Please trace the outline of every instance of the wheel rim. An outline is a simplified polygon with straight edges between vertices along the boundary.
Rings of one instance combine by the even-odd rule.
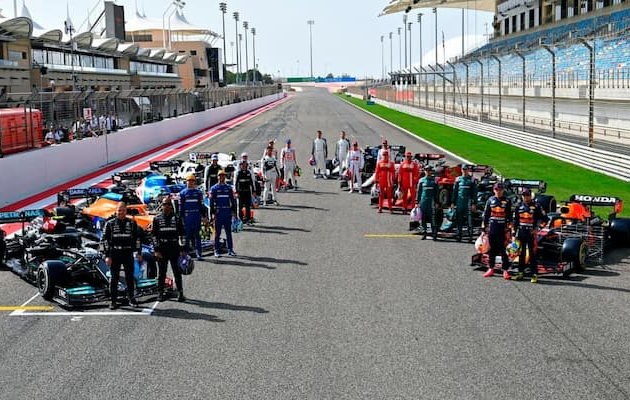
[[[584,266],[586,258],[587,249],[586,244],[582,242],[579,249],[578,260],[580,267]]]
[[[40,268],[37,273],[37,284],[39,292],[43,294],[44,293],[46,292],[47,284],[47,277],[43,269],[41,268]]]

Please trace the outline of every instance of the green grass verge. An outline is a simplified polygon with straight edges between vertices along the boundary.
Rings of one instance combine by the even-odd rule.
[[[621,198],[627,205],[621,215],[630,216],[630,186],[627,182],[543,155],[473,134],[384,107],[377,104],[368,106],[365,101],[353,97],[339,96],[343,99],[427,140],[476,164],[489,164],[504,177],[528,179],[541,179],[547,182],[547,192],[555,196],[559,204],[568,199],[572,193],[614,196]],[[606,215],[609,211],[602,210],[602,215]]]

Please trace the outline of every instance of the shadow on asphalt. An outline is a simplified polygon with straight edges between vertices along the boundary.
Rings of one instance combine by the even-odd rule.
[[[250,228],[249,226],[246,230],[246,232],[262,233],[266,233],[282,235],[286,235],[289,233],[277,231],[270,230],[264,229]]]
[[[265,264],[259,263],[248,263],[240,261],[237,259],[229,257],[222,257],[220,258],[213,258],[213,263],[216,264],[228,266],[236,266],[252,268],[261,268],[275,271],[276,267]]]
[[[266,314],[270,311],[260,307],[244,306],[225,303],[214,302],[210,302],[202,300],[188,298],[185,303],[197,306],[201,308],[207,308],[224,310],[235,311],[246,311],[261,314]]]
[[[190,312],[185,310],[179,309],[170,309],[166,310],[160,309],[154,309],[152,315],[152,316],[170,318],[179,319],[196,320],[212,322],[225,322],[225,320],[217,317],[218,316],[207,314],[194,312]],[[189,303],[193,303],[190,300]]]
[[[294,211],[302,209],[306,209],[320,211],[324,211],[326,212],[331,211],[327,208],[323,208],[311,206],[301,205],[284,205],[283,209],[287,210]]]
[[[556,279],[544,279],[546,278],[539,279],[538,284],[544,285],[555,286],[573,286],[581,288],[590,289],[597,289],[607,291],[615,291],[625,293],[630,293],[630,289],[626,288],[610,287],[592,284],[582,282],[586,277],[581,277],[580,281],[572,279],[571,280],[563,279],[564,280]]]
[[[339,195],[340,192],[338,191],[333,192],[329,191],[323,191],[305,190],[299,190],[298,193],[310,194],[319,195]]]
[[[284,259],[280,259],[269,257],[254,257],[244,256],[240,258],[246,259],[251,261],[262,262],[282,264],[294,264],[302,266],[306,266],[309,264],[300,261],[294,260]]]
[[[259,232],[279,234],[288,234],[283,231],[293,231],[309,233],[311,232],[311,230],[300,228],[291,227],[275,226],[262,225],[258,225],[254,227],[248,227],[244,230],[247,232]]]

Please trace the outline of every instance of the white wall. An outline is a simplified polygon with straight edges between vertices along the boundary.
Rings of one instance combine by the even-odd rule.
[[[187,114],[160,122],[127,128],[110,135],[73,142],[15,154],[0,159],[0,208],[73,180],[112,164],[121,161],[221,123],[269,104],[284,97],[283,92],[245,102],[233,104],[196,113]]]

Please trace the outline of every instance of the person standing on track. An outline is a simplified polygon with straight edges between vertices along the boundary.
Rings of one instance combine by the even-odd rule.
[[[382,210],[385,196],[388,200],[388,206],[390,214],[393,213],[394,204],[392,200],[393,183],[395,178],[395,164],[389,160],[389,151],[383,151],[383,159],[376,166],[374,184],[380,186],[378,208],[378,213],[382,213]]]
[[[405,160],[400,163],[398,175],[398,186],[401,193],[403,213],[408,213],[415,204],[416,194],[416,188],[420,175],[419,166],[417,162],[412,159],[412,153],[408,150],[405,154]]]
[[[312,147],[312,156],[315,161],[315,178],[324,178],[326,169],[326,159],[328,155],[327,148],[327,143],[326,139],[322,137],[323,134],[321,130],[317,130],[317,137],[313,140]]]
[[[157,261],[158,267],[158,301],[161,302],[165,300],[164,289],[166,274],[169,261],[174,275],[176,287],[178,291],[178,301],[181,302],[185,301],[182,276],[178,263],[178,258],[182,252],[180,245],[185,235],[184,227],[181,219],[173,211],[173,206],[171,198],[164,198],[162,201],[162,213],[156,216],[153,221],[152,228],[152,234],[154,250],[154,255]]]
[[[124,202],[120,202],[117,207],[116,216],[107,221],[103,233],[101,244],[103,250],[106,257],[105,261],[110,269],[111,278],[110,281],[110,290],[111,302],[109,308],[113,310],[117,308],[118,283],[120,276],[121,265],[124,270],[129,303],[132,307],[137,308],[138,304],[134,296],[135,291],[134,268],[134,252],[141,253],[141,246],[142,230],[134,220],[127,218],[127,207]]]
[[[291,139],[286,138],[286,145],[281,151],[280,167],[283,172],[284,177],[283,178],[288,189],[289,188],[293,187],[294,191],[298,189],[297,180],[294,172],[297,166],[296,159],[296,151],[292,146]]]
[[[196,179],[195,175],[190,174],[186,179],[187,187],[180,192],[179,215],[183,219],[186,233],[185,250],[190,253],[191,245],[194,245],[196,249],[196,256],[198,261],[203,261],[202,252],[202,248],[200,232],[201,228],[201,221],[204,216],[206,208],[203,203],[203,195],[201,191],[197,189],[195,185]]]
[[[221,231],[225,230],[227,239],[228,253],[229,256],[237,256],[233,250],[233,242],[231,228],[232,218],[236,218],[237,214],[237,202],[234,196],[232,187],[226,183],[226,172],[222,170],[218,172],[219,182],[210,189],[210,212],[215,225],[214,252],[214,258],[220,257],[220,241]]]
[[[238,195],[239,209],[242,214],[243,212],[242,219],[243,223],[251,223],[251,214],[252,196],[255,196],[254,176],[251,173],[249,169],[249,164],[246,160],[242,160],[238,171],[236,172],[234,181],[235,183],[235,189]]]
[[[211,163],[205,167],[204,174],[204,181],[206,194],[208,194],[211,187],[218,183],[218,173],[221,169],[221,167],[218,163],[218,155],[214,153],[211,157]]]
[[[433,174],[433,166],[427,166],[424,168],[425,176],[419,179],[416,192],[417,204],[420,207],[422,215],[421,224],[423,231],[423,235],[422,240],[426,239],[427,231],[427,222],[431,223],[432,234],[433,240],[437,240],[437,232],[438,228],[436,218],[436,211],[439,206],[438,195],[439,186]]]
[[[501,255],[503,274],[503,279],[511,279],[508,271],[509,261],[506,252],[506,239],[508,234],[508,230],[512,222],[512,216],[511,201],[504,196],[504,184],[498,181],[493,187],[494,195],[487,200],[484,210],[482,221],[482,228],[488,235],[488,239],[490,248],[488,253],[489,259],[489,269],[482,277],[490,277],[494,275],[494,268],[496,255]]]
[[[273,149],[272,147],[267,147],[266,154],[262,159],[260,163],[263,173],[264,187],[262,204],[274,203],[277,204],[275,197],[275,191],[276,181],[279,175],[279,171],[276,158],[272,155]],[[269,200],[268,194],[272,198]]]
[[[456,213],[457,235],[457,242],[461,241],[464,221],[466,221],[468,233],[468,240],[471,244],[473,240],[473,227],[472,214],[476,209],[475,203],[477,196],[477,184],[470,172],[470,166],[466,164],[462,164],[462,174],[455,181],[453,189],[453,199],[451,204],[451,208],[455,207]]]
[[[519,273],[511,278],[513,280],[522,280],[524,275],[526,260],[528,254],[529,256],[529,266],[532,274],[531,283],[538,283],[538,267],[536,254],[537,248],[536,244],[537,236],[537,230],[540,225],[548,220],[548,218],[540,205],[532,200],[532,194],[530,189],[526,188],[522,192],[522,203],[514,210],[514,229],[516,239],[520,241],[521,247],[521,252],[519,256],[518,269]]]
[[[357,192],[361,193],[362,187],[362,179],[361,174],[364,167],[364,159],[363,154],[361,150],[358,145],[358,143],[355,139],[352,144],[352,148],[349,152],[346,158],[346,163],[348,166],[348,172],[350,176],[349,187],[349,193],[353,193],[354,189],[354,184],[356,181],[357,187]]]
[[[335,158],[339,167],[339,171],[340,179],[342,174],[347,167],[347,155],[350,149],[350,141],[346,137],[345,131],[341,131],[340,136],[340,140],[336,143],[335,154]]]
[[[381,161],[383,158],[383,153],[384,151],[388,151],[389,152],[388,142],[386,138],[383,138],[381,147],[378,152],[377,155],[377,163]],[[395,157],[393,156],[395,155],[391,154],[392,157]]]

